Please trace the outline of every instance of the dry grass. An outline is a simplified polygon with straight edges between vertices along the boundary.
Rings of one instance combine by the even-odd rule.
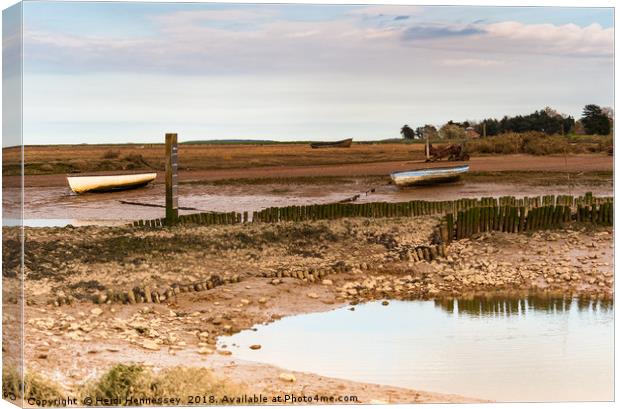
[[[140,400],[145,398],[152,399],[176,397],[181,399],[181,404],[186,405],[192,403],[187,401],[189,396],[214,396],[218,398],[225,396],[240,396],[246,392],[243,386],[226,382],[216,377],[211,370],[205,368],[183,367],[175,367],[164,369],[156,373],[149,369],[138,365],[129,365],[117,364],[97,380],[81,387],[79,391],[80,398],[90,397],[95,401],[99,399],[119,400],[118,406],[129,406],[125,398],[131,398],[135,399],[131,405],[136,406],[146,405],[149,403]]]
[[[11,397],[29,399],[33,399],[39,401],[46,401],[50,402],[56,400],[62,399],[64,396],[61,386],[35,373],[28,371],[25,374],[23,382],[21,378],[20,373],[15,367],[3,366],[2,379],[2,386],[3,396],[11,398]],[[60,406],[60,403],[55,405],[51,404],[51,406]]]
[[[491,137],[468,141],[466,145],[467,151],[471,154],[515,154],[522,153],[534,155],[546,155],[567,153],[572,154],[605,152],[609,148],[613,142],[612,138],[608,136],[573,136],[565,137],[558,135],[548,135],[538,132],[528,132],[526,133],[508,133]]]
[[[114,366],[95,381],[79,386],[77,392],[78,401],[83,402],[86,397],[90,397],[94,403],[98,399],[118,400],[120,406],[126,406],[126,398],[131,397],[137,399],[152,399],[176,397],[181,398],[181,404],[186,405],[190,403],[187,398],[193,396],[237,397],[246,393],[244,386],[230,383],[216,377],[211,370],[204,368],[182,367],[175,367],[164,369],[156,373],[149,369],[139,365],[127,365],[119,364]],[[25,398],[27,404],[33,405],[37,402],[45,402],[45,406],[62,406],[64,397],[71,396],[66,394],[61,386],[35,373],[27,372],[25,378],[23,396],[21,392],[22,384],[19,372],[16,368],[3,366],[2,387],[5,398],[9,398],[13,396],[17,399]],[[132,406],[149,404],[147,402],[134,402]]]
[[[296,166],[312,166],[372,163],[395,161],[416,161],[424,159],[424,144],[419,141],[415,143],[354,143],[350,148],[312,149],[307,144],[293,143],[267,144],[179,144],[179,162],[182,170],[244,169],[267,167]],[[164,144],[150,144],[138,145],[129,144],[125,145],[81,145],[25,146],[25,171],[26,175],[81,173],[103,171],[145,170],[164,170]],[[588,153],[605,152],[612,143],[612,137],[590,136],[548,136],[541,133],[529,132],[521,134],[512,133],[481,139],[466,141],[466,149],[471,154],[505,154],[524,153],[538,155],[569,153]],[[3,153],[3,171],[5,175],[16,175],[20,173],[19,148],[4,148]],[[456,141],[438,141],[435,145],[445,145]]]
[[[120,151],[116,150],[108,150],[103,154],[102,158],[105,159],[115,159],[119,157],[120,155]]]
[[[257,145],[245,144],[199,145],[183,144],[179,145],[179,162],[183,170],[242,169],[275,166],[298,166],[364,163],[423,159],[425,145],[400,143],[386,144],[353,144],[351,148],[313,149],[305,144],[289,144]],[[101,145],[25,146],[25,172],[30,175],[43,174],[55,174],[136,169],[164,169],[164,158],[165,150],[163,144],[147,144],[143,145]],[[3,170],[5,175],[19,175],[19,150],[14,148],[3,149]],[[118,152],[118,157],[114,158],[104,157],[108,151]]]

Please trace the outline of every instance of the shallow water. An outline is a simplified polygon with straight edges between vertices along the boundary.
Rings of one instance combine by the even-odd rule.
[[[565,194],[580,195],[590,190],[596,195],[613,195],[611,187],[600,186],[595,188],[587,186],[568,187],[564,186],[545,187],[504,184],[459,182],[450,184],[402,189],[389,185],[372,186],[360,182],[340,185],[246,185],[220,186],[196,184],[179,186],[179,206],[193,208],[197,210],[180,210],[181,214],[209,211],[228,212],[232,211],[249,213],[269,207],[312,204],[333,203],[359,194],[358,203],[380,201],[395,202],[415,200],[449,200],[465,198],[514,195],[518,197],[548,194]],[[67,225],[62,221],[71,220],[73,225],[98,224],[114,224],[140,219],[151,219],[163,217],[165,212],[163,207],[149,207],[120,203],[119,200],[161,205],[165,204],[164,185],[153,185],[145,188],[127,191],[78,195],[71,193],[68,187],[25,187],[24,218],[34,221],[31,226],[42,225],[35,220],[56,219],[58,224],[47,225]],[[5,211],[11,207],[10,198],[14,196],[7,192],[3,198]]]
[[[288,317],[269,325],[262,325],[219,340],[219,346],[227,345],[237,358],[273,364],[290,370],[310,372],[332,377],[501,401],[613,400],[613,307],[610,303],[528,297],[524,299],[481,299],[467,300],[390,302],[387,307],[375,302],[355,306],[355,312],[348,307],[327,312]],[[258,351],[249,349],[250,344],[262,344]]]

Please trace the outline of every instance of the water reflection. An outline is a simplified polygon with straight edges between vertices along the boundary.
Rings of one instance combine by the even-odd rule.
[[[268,363],[286,369],[310,372],[331,377],[502,401],[533,401],[612,400],[614,371],[613,316],[613,301],[578,299],[533,295],[519,298],[485,297],[431,301],[391,301],[387,307],[375,302],[357,305],[354,311],[344,308],[331,311],[290,317],[218,340],[219,348],[229,348],[237,358]],[[253,350],[248,347],[253,344],[262,344],[262,349]]]
[[[524,315],[529,311],[537,311],[549,313],[566,313],[573,309],[581,312],[593,310],[607,312],[613,310],[613,299],[593,299],[589,297],[574,298],[538,295],[529,295],[523,298],[508,298],[500,296],[478,296],[467,299],[442,299],[434,301],[435,305],[450,313],[461,314],[465,314],[474,317],[484,317],[503,316],[507,317]]]

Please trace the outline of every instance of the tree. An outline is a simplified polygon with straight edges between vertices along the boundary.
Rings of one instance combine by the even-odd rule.
[[[600,106],[593,104],[589,104],[584,107],[581,121],[587,134],[591,134],[606,135],[610,134],[611,129],[611,125],[609,117],[603,111]]]
[[[406,124],[401,128],[400,133],[406,141],[407,140],[411,140],[415,139],[416,135],[416,134],[412,128],[411,128]]]
[[[421,139],[424,137],[424,127],[420,126],[415,129],[415,134],[416,138]]]
[[[423,135],[422,133],[423,138],[436,139],[438,136],[438,132],[435,126],[426,124],[423,128]]]
[[[496,119],[488,118],[490,119],[485,119],[479,124],[474,127],[477,132],[482,136],[494,136],[500,133],[500,122]]]
[[[466,137],[466,132],[464,128],[460,126],[455,123],[448,122],[441,127],[439,131],[439,136],[444,139],[462,139]]]

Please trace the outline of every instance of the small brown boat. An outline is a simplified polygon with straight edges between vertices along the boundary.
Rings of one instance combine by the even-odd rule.
[[[329,142],[315,142],[310,144],[310,145],[313,149],[324,148],[347,148],[351,146],[352,142],[352,138],[348,138],[350,139],[339,140],[341,141]]]

